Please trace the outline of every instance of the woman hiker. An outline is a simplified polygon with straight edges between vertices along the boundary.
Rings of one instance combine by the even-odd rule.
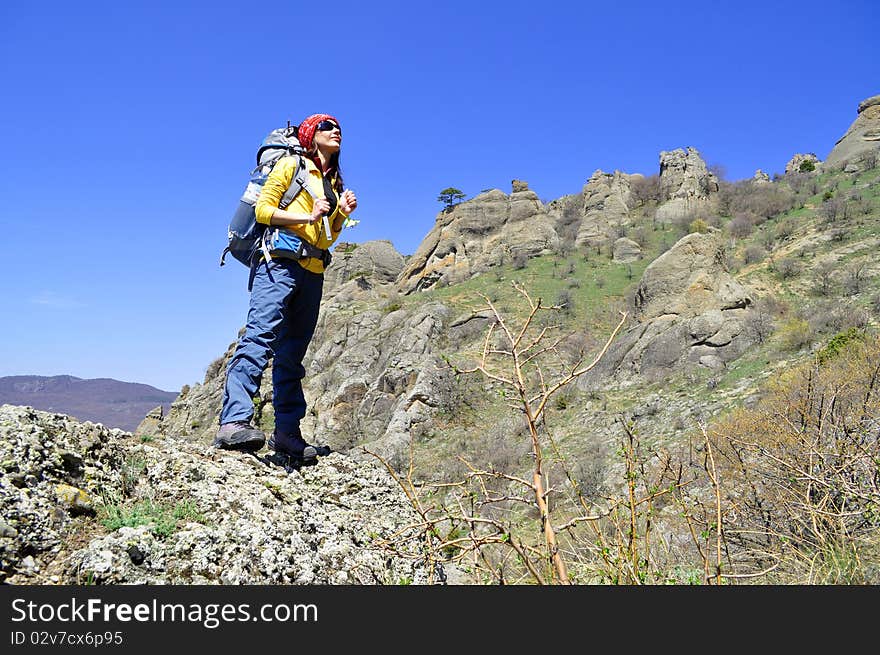
[[[330,453],[329,447],[311,445],[304,440],[299,424],[307,411],[302,382],[305,372],[302,362],[314,333],[319,311],[326,257],[306,256],[298,259],[264,255],[255,267],[246,327],[227,366],[220,427],[213,443],[218,448],[255,452],[265,445],[265,435],[251,424],[254,412],[252,399],[258,390],[264,369],[273,354],[273,399],[275,430],[268,447],[292,460],[305,461]],[[312,247],[327,251],[337,238],[347,217],[357,208],[357,198],[351,190],[344,190],[339,161],[342,136],[339,121],[327,114],[314,114],[303,120],[298,129],[298,138],[306,153],[308,192],[300,192],[285,210],[279,209],[279,202],[290,184],[296,169],[297,157],[284,157],[275,165],[262,190],[255,208],[257,222],[290,230]]]

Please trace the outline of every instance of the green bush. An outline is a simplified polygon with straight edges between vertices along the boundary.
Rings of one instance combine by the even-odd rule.
[[[705,234],[708,230],[708,224],[705,220],[701,219],[694,219],[689,225],[689,229],[690,233],[698,233]]]
[[[849,345],[854,342],[859,342],[863,340],[862,332],[857,327],[853,327],[843,332],[839,333],[830,339],[826,345],[818,352],[817,357],[820,364],[824,364],[838,355]]]
[[[799,168],[799,172],[811,172],[815,170],[815,163],[811,160],[805,160],[801,162]]]

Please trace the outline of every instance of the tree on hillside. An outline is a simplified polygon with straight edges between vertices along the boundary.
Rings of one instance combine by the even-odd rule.
[[[441,191],[438,197],[438,202],[443,202],[445,206],[444,208],[448,210],[456,204],[462,201],[467,196],[460,190],[452,186]]]

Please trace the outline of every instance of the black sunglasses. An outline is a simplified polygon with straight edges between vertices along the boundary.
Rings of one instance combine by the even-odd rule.
[[[317,124],[316,129],[318,131],[332,131],[333,129],[337,129],[341,132],[341,128],[335,123],[331,121],[327,120],[322,120]]]

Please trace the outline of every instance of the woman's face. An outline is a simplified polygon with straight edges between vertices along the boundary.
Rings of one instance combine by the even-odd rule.
[[[315,131],[313,139],[314,144],[322,151],[331,154],[339,151],[341,147],[341,129],[334,121],[326,120],[320,122]]]

